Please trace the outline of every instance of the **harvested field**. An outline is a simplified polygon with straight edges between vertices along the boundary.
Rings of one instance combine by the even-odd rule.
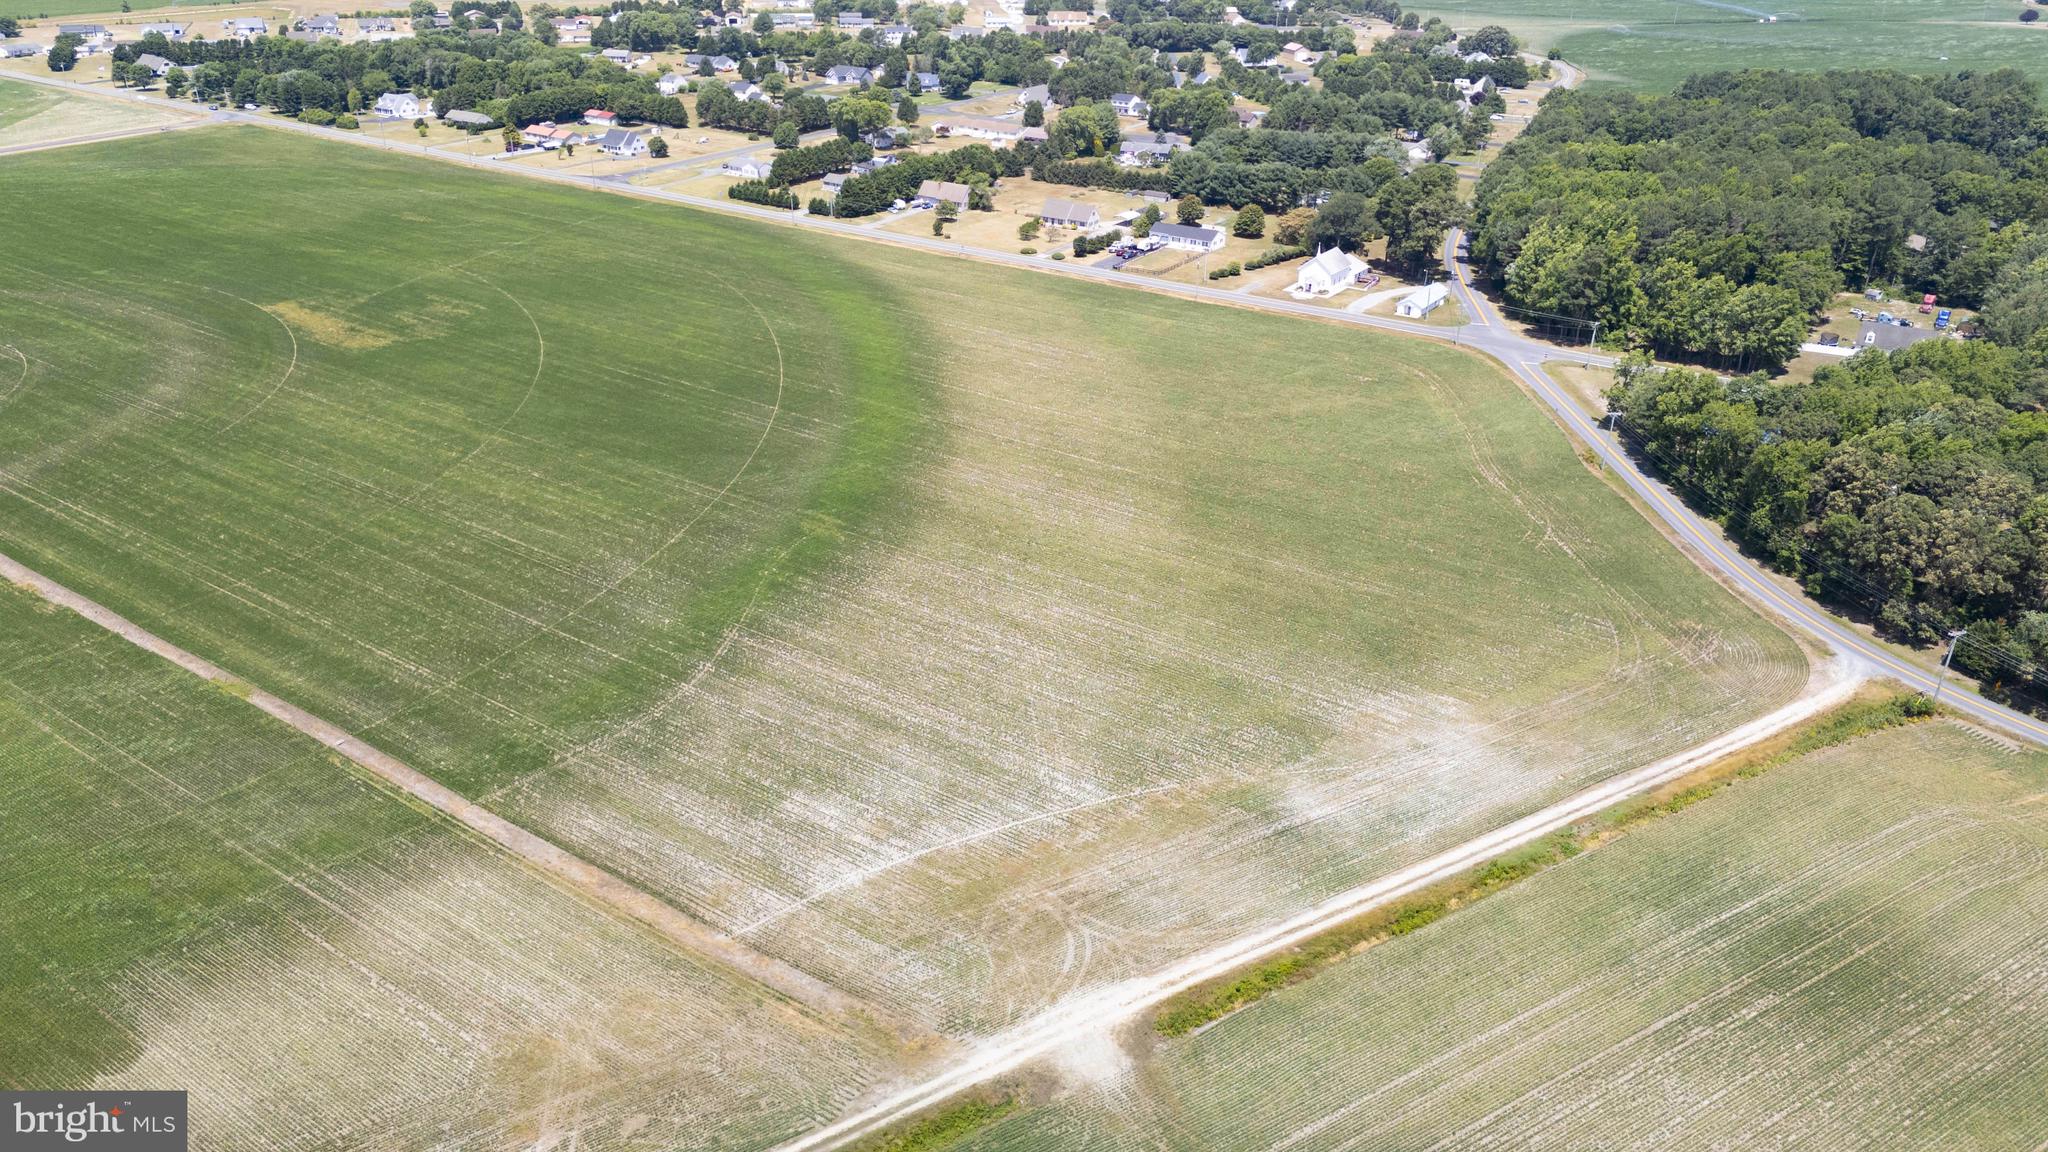
[[[669,950],[650,934],[574,900],[450,824],[383,791],[320,747],[193,676],[21,591],[0,584],[0,887],[0,980],[11,1016],[0,1036],[0,1085],[190,1089],[197,1148],[498,1148],[575,1135],[578,1147],[754,1147],[829,1117],[885,1062],[887,1051],[748,982]]]
[[[167,108],[157,109],[127,101],[97,99],[21,81],[8,81],[0,77],[0,148],[39,144],[90,134],[182,122],[190,118]]]
[[[899,1016],[968,1037],[1272,921],[1623,770],[1687,747],[1786,701],[1807,681],[1800,651],[1668,549],[1493,366],[1431,344],[1009,271],[239,129],[8,161],[2,172],[81,242],[57,253],[0,258],[0,326],[25,354],[23,380],[0,406],[0,550],[367,740],[495,811],[742,939]],[[153,262],[178,270],[175,282],[113,274]]]
[[[961,1148],[995,1150],[1482,1148],[1529,1149],[2036,1148],[2048,1121],[2048,798],[2048,755],[2015,753],[1978,730],[1943,721],[1878,734],[1780,766],[1479,904],[1375,949],[1182,1040],[1158,1043],[1105,1082],[1001,1121]]]

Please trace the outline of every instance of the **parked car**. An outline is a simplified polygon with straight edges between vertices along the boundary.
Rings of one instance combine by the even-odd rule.
[[[1952,321],[1952,309],[1943,308],[1937,313],[1934,324],[1937,330],[1947,329]]]

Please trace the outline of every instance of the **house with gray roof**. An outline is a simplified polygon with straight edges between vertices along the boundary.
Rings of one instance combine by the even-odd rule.
[[[1099,210],[1094,206],[1070,199],[1058,197],[1049,197],[1044,202],[1038,217],[1045,225],[1081,229],[1091,229],[1099,225],[1100,219]]]
[[[341,34],[341,27],[338,18],[332,15],[314,15],[303,20],[300,25],[303,30],[321,35],[339,38]]]
[[[269,34],[267,23],[263,18],[249,17],[230,18],[223,22],[224,35],[228,38],[250,40]]]
[[[1197,226],[1159,223],[1152,226],[1150,236],[1162,240],[1166,247],[1180,250],[1206,253],[1221,249],[1225,242],[1224,233],[1219,229]]]
[[[489,116],[469,110],[450,110],[441,117],[443,121],[466,129],[481,129],[493,126],[496,122]]]
[[[141,25],[138,31],[140,36],[159,35],[169,41],[175,42],[182,41],[189,31],[189,24],[167,23],[149,23]]]
[[[826,74],[827,84],[859,84],[871,82],[874,74],[869,68],[847,65],[840,65],[830,69]]]
[[[950,203],[963,210],[967,207],[970,193],[968,186],[963,183],[927,179],[920,184],[913,202],[924,207],[935,207],[941,202]]]
[[[144,53],[136,56],[135,63],[148,68],[152,74],[160,78],[165,76],[171,68],[175,66],[173,61],[159,55],[151,53]]]
[[[596,139],[595,144],[605,155],[617,158],[631,158],[646,155],[649,150],[647,142],[640,133],[622,128],[612,128]]]
[[[1119,116],[1143,118],[1149,114],[1150,106],[1141,96],[1131,93],[1114,93],[1109,98],[1109,102]]]

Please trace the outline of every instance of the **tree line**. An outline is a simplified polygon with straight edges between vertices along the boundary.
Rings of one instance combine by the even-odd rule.
[[[1641,355],[1623,364],[1609,398],[1631,441],[1704,511],[1714,515],[1741,544],[1827,601],[1871,623],[1886,637],[1914,644],[1939,644],[1952,629],[1968,629],[1970,642],[1957,649],[1956,666],[2010,695],[2048,688],[2048,379],[2048,341],[2037,326],[2023,348],[1981,341],[1926,340],[1892,353],[1871,350],[1816,372],[1811,382],[1773,381],[1758,373],[1729,379],[1698,369],[1656,370]]]

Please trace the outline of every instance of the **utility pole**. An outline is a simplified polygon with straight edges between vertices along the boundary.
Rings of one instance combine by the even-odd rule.
[[[1949,632],[1950,646],[1941,665],[1941,671],[1932,700],[1934,705],[1938,706],[1940,698],[1958,642],[1967,634],[1967,629],[1958,629]]]

